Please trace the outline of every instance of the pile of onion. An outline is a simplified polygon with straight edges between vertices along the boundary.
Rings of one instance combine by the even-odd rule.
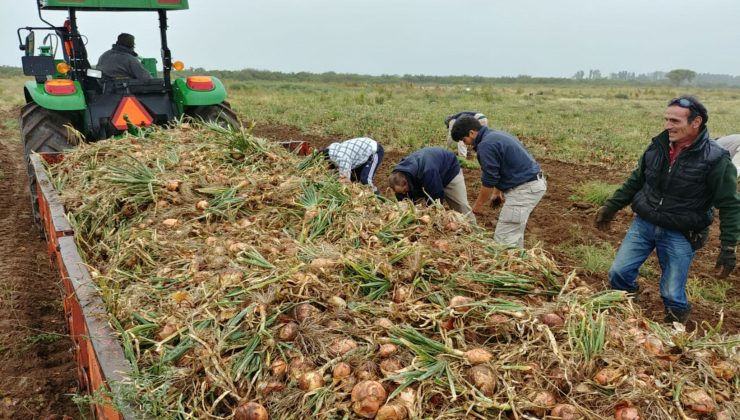
[[[381,406],[385,403],[387,396],[386,392],[382,385],[376,381],[367,380],[356,384],[352,390],[351,396],[352,406],[354,413],[363,418],[374,418],[378,412]]]
[[[234,420],[265,420],[270,419],[267,410],[261,405],[257,403],[252,402],[248,402],[239,406],[234,413]]]

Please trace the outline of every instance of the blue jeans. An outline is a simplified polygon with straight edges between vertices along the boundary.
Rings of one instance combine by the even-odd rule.
[[[690,244],[681,232],[662,228],[636,216],[619,249],[608,274],[610,285],[613,289],[635,292],[639,289],[636,279],[638,275],[640,267],[655,248],[662,272],[660,282],[660,292],[666,309],[682,311],[690,309],[685,290],[689,269],[695,253]]]

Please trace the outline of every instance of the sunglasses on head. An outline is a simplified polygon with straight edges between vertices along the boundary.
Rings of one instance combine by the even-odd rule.
[[[677,98],[671,101],[671,105],[677,105],[683,108],[691,109],[694,108],[694,104],[691,100],[684,98]]]

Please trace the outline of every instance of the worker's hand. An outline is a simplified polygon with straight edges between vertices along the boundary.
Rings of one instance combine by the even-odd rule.
[[[482,215],[483,213],[483,209],[478,206],[473,206],[472,209],[473,214],[478,215]]]
[[[605,206],[603,206],[596,212],[595,224],[598,229],[602,231],[608,231],[610,224],[614,218],[616,214],[616,212]]]
[[[724,244],[721,247],[719,255],[717,259],[715,269],[718,270],[718,278],[725,278],[733,271],[736,266],[737,261],[736,252],[736,245]]]
[[[339,176],[339,181],[344,184],[350,184],[351,182],[348,178],[343,176]]]
[[[499,190],[497,188],[494,193],[491,200],[490,204],[492,208],[496,208],[500,206],[504,203],[504,197],[503,193]]]

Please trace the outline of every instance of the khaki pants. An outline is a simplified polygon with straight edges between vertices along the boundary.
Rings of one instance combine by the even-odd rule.
[[[494,241],[501,244],[523,248],[524,244],[524,233],[529,216],[546,192],[547,184],[545,179],[542,177],[536,180],[526,183],[504,192],[505,202],[499,216],[494,235]]]
[[[466,188],[463,174],[461,170],[456,177],[444,187],[445,200],[450,207],[453,210],[463,214],[471,223],[476,223],[476,219],[473,213],[468,201]]]
[[[740,152],[736,153],[732,160],[732,162],[735,166],[737,171],[737,175],[739,179],[740,177]]]

